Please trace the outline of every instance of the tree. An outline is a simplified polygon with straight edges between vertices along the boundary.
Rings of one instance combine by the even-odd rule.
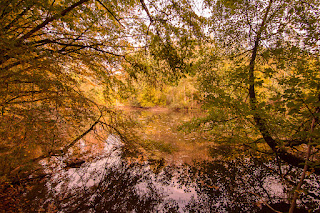
[[[298,189],[301,185],[307,170],[313,171],[320,175],[319,161],[317,153],[319,148],[319,85],[319,1],[279,1],[275,0],[263,1],[256,0],[232,1],[222,1],[206,1],[207,5],[211,12],[211,24],[210,28],[216,49],[211,56],[209,52],[204,58],[208,61],[206,65],[211,66],[211,71],[206,70],[202,72],[202,87],[205,91],[204,100],[210,110],[209,117],[204,120],[202,126],[208,126],[211,130],[223,125],[224,129],[223,138],[233,142],[242,141],[247,146],[256,148],[260,146],[259,142],[264,141],[277,157],[291,165],[304,168]],[[297,197],[295,192],[294,204]]]
[[[77,1],[15,1],[1,1],[1,30],[0,45],[1,51],[0,55],[1,83],[1,130],[0,135],[1,139],[2,157],[15,154],[18,162],[27,157],[49,156],[55,150],[65,146],[67,141],[71,141],[86,131],[88,121],[96,124],[102,108],[87,99],[80,87],[80,79],[97,83],[103,83],[107,86],[114,84],[116,79],[112,77],[113,68],[126,51],[130,46],[124,38],[129,33],[124,33],[123,26],[114,13],[126,15],[125,8],[133,7],[134,2],[124,2],[115,6],[115,11],[107,10],[115,5],[115,1],[107,4],[100,1],[81,0]],[[2,172],[7,173],[18,165],[10,160],[3,164]],[[38,150],[30,154],[30,150]]]
[[[190,5],[186,0],[180,3],[173,1],[150,1],[146,3],[142,0],[111,1],[95,0],[47,0],[39,2],[32,0],[23,1],[17,0],[10,1],[2,0],[0,12],[1,25],[0,46],[0,85],[1,129],[0,133],[1,147],[1,157],[4,163],[1,169],[2,174],[9,172],[21,163],[20,159],[31,158],[37,159],[63,153],[82,137],[99,124],[104,113],[112,115],[110,107],[106,110],[88,98],[87,94],[80,86],[85,82],[89,82],[94,85],[104,85],[106,98],[111,100],[115,88],[123,88],[125,77],[119,78],[119,72],[123,75],[135,76],[130,71],[123,69],[127,63],[136,68],[134,72],[142,71],[140,64],[129,55],[134,52],[150,50],[155,58],[160,59],[170,67],[170,74],[177,75],[187,66],[183,59],[188,53],[186,44],[190,43],[190,32],[201,32],[200,26],[195,24],[197,18]],[[5,157],[14,155],[19,161],[15,162]],[[176,20],[186,23],[183,27],[177,25]],[[30,149],[35,151],[28,153]]]
[[[243,112],[242,118],[252,115],[253,121],[249,116],[249,122],[254,121],[255,127],[268,145],[281,159],[295,166],[303,167],[305,157],[297,156],[291,149],[302,144],[310,144],[308,138],[312,138],[314,148],[317,144],[319,133],[317,127],[318,116],[319,78],[317,72],[319,64],[317,39],[318,33],[313,35],[311,31],[319,27],[317,23],[318,18],[315,14],[319,6],[317,2],[275,1],[219,1],[215,3],[207,2],[212,12],[212,32],[216,45],[220,47],[220,51],[227,55],[225,61],[228,65],[222,65],[228,74],[230,79],[223,81],[221,87],[230,86],[232,87],[222,94],[212,90],[211,95],[221,96],[228,105],[227,98],[233,102],[229,108],[236,109],[232,105],[239,101],[238,107],[242,105],[246,108]],[[219,72],[212,75],[220,76]],[[318,168],[313,168],[318,172]]]

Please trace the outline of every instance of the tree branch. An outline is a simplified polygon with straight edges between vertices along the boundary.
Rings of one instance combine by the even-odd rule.
[[[145,0],[140,0],[141,5],[142,3],[142,8],[144,9],[148,16],[150,20],[150,22],[154,22],[154,20],[151,15],[144,1]]]
[[[293,213],[296,206],[296,201],[299,195],[299,192],[301,188],[306,175],[306,173],[308,169],[308,164],[311,153],[311,142],[312,140],[310,136],[309,140],[309,144],[308,144],[306,157],[302,174],[300,178],[300,180],[298,184],[294,193],[294,194],[289,211],[289,213]],[[312,133],[314,129],[316,119],[314,118],[313,118],[311,126],[311,128],[310,132]]]
[[[85,136],[91,131],[92,131],[94,127],[98,124],[102,116],[101,114],[98,119],[84,132],[67,145],[62,149],[58,150],[54,150],[31,160],[27,163],[33,163],[41,160],[47,158],[54,156],[61,156],[65,154],[73,145]]]
[[[7,30],[11,28],[14,23],[18,21],[21,17],[25,15],[27,11],[28,12],[33,6],[34,5],[29,5],[28,7],[24,9],[21,13],[17,15],[18,16],[2,29]]]
[[[40,24],[35,27],[27,33],[18,39],[18,43],[28,38],[35,33],[44,27],[48,24],[57,19],[60,17],[62,17],[69,13],[69,12],[78,6],[82,5],[84,3],[90,1],[88,0],[81,0],[68,7],[61,12],[60,13],[48,18]]]
[[[121,23],[119,19],[111,12],[113,11],[111,11],[99,0],[97,0],[108,12],[119,24],[121,27],[124,27]]]
[[[255,65],[257,54],[258,49],[260,44],[261,35],[265,29],[265,25],[273,2],[273,0],[270,0],[268,5],[258,32],[255,39],[254,48],[252,49],[252,53],[249,66],[249,88],[250,106],[253,114],[254,120],[261,134],[265,141],[273,151],[273,152],[277,153],[280,158],[286,162],[297,167],[303,167],[305,160],[303,157],[300,157],[288,152],[288,150],[280,145],[279,142],[272,138],[271,134],[268,130],[266,123],[267,123],[265,119],[260,115],[258,111],[256,94],[255,87],[255,74],[254,76],[255,69]],[[320,175],[320,168],[315,168],[315,172]]]
[[[75,139],[70,143],[62,149],[62,153],[66,153],[72,146],[86,135],[99,123],[102,116],[102,113],[97,120],[91,125],[91,127],[84,132]]]

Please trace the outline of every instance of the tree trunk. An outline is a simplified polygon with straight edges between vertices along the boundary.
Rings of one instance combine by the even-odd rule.
[[[273,139],[267,127],[267,122],[258,112],[256,95],[255,86],[255,74],[254,76],[255,68],[255,63],[261,37],[262,34],[265,29],[267,23],[266,23],[273,1],[274,0],[270,0],[259,29],[256,36],[254,45],[251,56],[249,67],[249,88],[250,106],[253,113],[254,120],[262,136],[273,152],[277,153],[280,158],[284,161],[292,165],[297,167],[304,168],[305,158],[294,155],[288,152],[285,147],[281,147],[278,141]],[[315,167],[315,172],[320,175],[320,169]]]

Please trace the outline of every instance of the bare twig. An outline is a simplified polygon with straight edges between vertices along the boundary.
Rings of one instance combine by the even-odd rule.
[[[112,11],[107,8],[100,0],[97,0],[97,2],[99,2],[108,12],[119,24],[121,27],[124,27],[121,23],[119,19],[114,15]]]

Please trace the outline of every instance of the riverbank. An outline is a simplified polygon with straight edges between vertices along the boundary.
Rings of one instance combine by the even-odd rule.
[[[120,105],[116,107],[116,108],[123,111],[147,111],[155,113],[160,112],[158,113],[175,112],[203,112],[200,106],[196,107],[167,107],[163,106],[145,107],[130,106],[124,105]]]

